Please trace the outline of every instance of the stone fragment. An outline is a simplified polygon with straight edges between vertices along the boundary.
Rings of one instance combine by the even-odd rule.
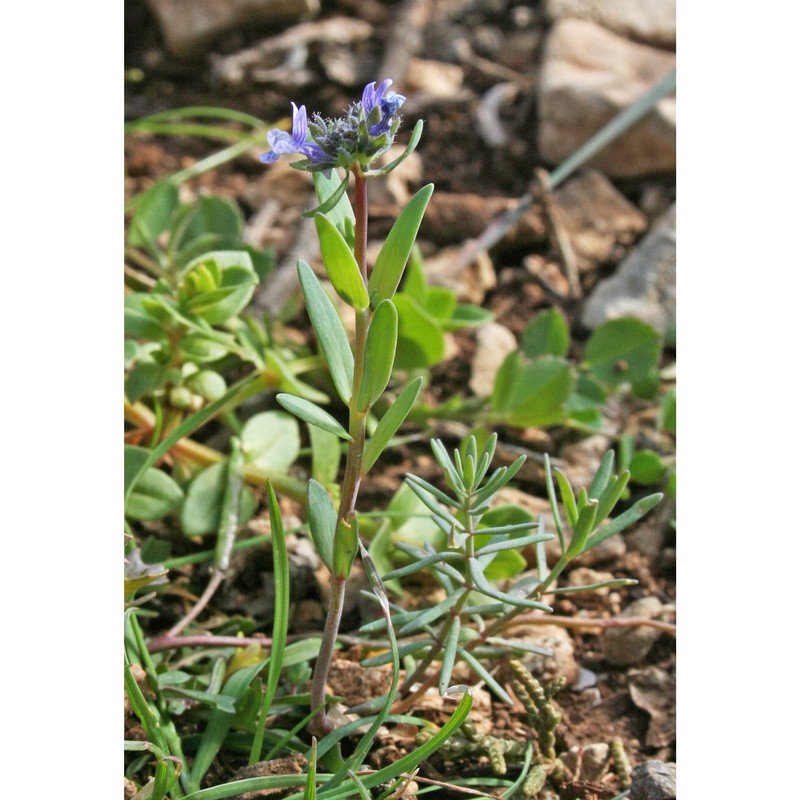
[[[425,257],[425,271],[428,282],[432,285],[444,286],[455,291],[458,301],[482,305],[487,291],[496,288],[497,279],[491,259],[485,251],[478,252],[470,263],[464,264],[460,247],[443,247],[433,255]]]
[[[458,92],[464,81],[464,72],[460,66],[439,61],[415,58],[411,60],[403,84],[404,89],[411,92],[425,92],[435,97],[449,97]]]
[[[654,224],[652,229],[632,253],[625,258],[611,277],[599,282],[587,299],[582,310],[581,320],[584,325],[593,329],[609,320],[625,316],[633,316],[650,325],[663,334],[674,329],[676,316],[676,209],[674,204]]]
[[[587,744],[582,747],[576,746],[572,747],[569,752],[562,754],[561,758],[564,764],[573,775],[578,775],[581,781],[598,781],[606,770],[609,758],[610,746],[606,743],[601,742]]]
[[[547,39],[539,87],[539,126],[538,137],[539,151],[546,163],[559,164],[587,141],[618,113],[627,107],[662,79],[675,65],[675,55],[631,42],[591,22],[577,19],[562,19],[554,25]],[[657,172],[674,171],[676,163],[675,144],[676,103],[673,96],[661,99],[649,114],[597,154],[588,164],[613,177],[633,177]]]
[[[554,192],[554,198],[559,208],[561,220],[574,252],[578,269],[583,274],[612,259],[615,248],[630,246],[647,228],[647,218],[640,210],[624,197],[604,175],[596,170],[585,170]]]
[[[461,243],[468,239],[479,237],[491,223],[504,213],[517,207],[519,201],[513,198],[491,197],[468,193],[451,193],[436,191],[432,196],[421,224],[420,236],[439,244]],[[529,247],[546,241],[547,230],[540,206],[531,206],[520,220],[506,232],[503,241],[504,245],[519,247]]]
[[[492,393],[496,376],[506,356],[517,348],[516,339],[511,331],[504,326],[497,323],[491,323],[478,329],[476,336],[476,349],[472,360],[469,387],[476,396],[488,398]]]
[[[646,657],[661,634],[661,630],[648,626],[637,626],[635,627],[612,628],[604,631],[601,637],[601,647],[604,659],[614,666],[628,666],[640,662]],[[648,596],[635,601],[625,608],[619,616],[624,618],[635,617],[657,618],[664,609],[657,597]]]
[[[637,707],[647,712],[651,718],[644,741],[645,747],[656,749],[670,746],[676,740],[676,685],[674,676],[655,666],[651,666],[641,670],[631,670],[628,675],[628,688],[632,700]]]
[[[580,675],[580,668],[575,659],[573,642],[567,630],[557,625],[521,623],[505,630],[503,634],[504,639],[518,641],[551,651],[552,656],[546,656],[535,653],[526,653],[520,659],[537,679],[544,682],[563,676],[567,677],[567,685],[574,683]]]
[[[373,34],[373,27],[363,20],[340,16],[333,16],[325,19],[294,25],[276,36],[266,38],[252,46],[228,56],[212,56],[212,71],[214,79],[226,84],[236,86],[249,79],[257,83],[271,83],[286,86],[301,86],[318,79],[318,75],[306,66],[310,48],[332,46],[338,47],[351,46],[368,38]]]
[[[655,46],[674,49],[676,44],[676,0],[613,0],[613,2],[597,2],[597,0],[546,0],[545,11],[551,21],[568,17],[589,20],[623,36]]]
[[[677,795],[676,778],[676,767],[675,763],[652,760],[635,766],[631,773],[632,783],[629,791],[628,800],[676,800]]]
[[[255,23],[301,18],[318,14],[321,8],[319,0],[146,0],[157,21],[168,50],[175,56],[186,56],[198,53],[219,34],[237,27]]]
[[[328,684],[335,694],[342,696],[347,706],[351,707],[368,701],[388,691],[392,677],[392,669],[391,665],[375,667],[363,667],[358,662],[349,661],[344,658],[337,658],[332,661],[328,678]]]

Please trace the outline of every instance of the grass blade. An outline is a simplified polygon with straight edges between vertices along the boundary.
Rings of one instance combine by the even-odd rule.
[[[270,652],[266,688],[257,723],[249,760],[251,765],[260,759],[267,717],[275,695],[282,666],[288,626],[290,593],[289,564],[285,536],[277,498],[272,485],[268,483],[268,499],[272,538],[275,590],[275,606],[274,610],[272,644]]]

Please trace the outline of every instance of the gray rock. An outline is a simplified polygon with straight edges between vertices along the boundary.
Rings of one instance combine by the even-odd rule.
[[[631,771],[632,783],[628,797],[629,800],[676,800],[677,795],[676,780],[676,764],[669,762],[664,762],[653,760],[638,765]]]
[[[642,625],[634,627],[612,628],[604,631],[601,638],[601,647],[605,660],[615,666],[628,666],[642,661],[647,655],[662,633],[656,628]],[[633,602],[621,612],[620,617],[645,617],[651,619],[658,617],[664,609],[661,603],[656,597],[645,597]]]
[[[609,120],[651,88],[675,67],[674,54],[629,41],[592,22],[575,19],[562,19],[555,24],[548,35],[539,86],[539,122],[538,140],[540,155],[550,164],[559,164],[606,124]],[[675,141],[676,106],[674,97],[664,97],[647,116],[597,154],[588,164],[613,177],[634,177],[656,172],[673,171],[676,164]]]
[[[218,35],[228,30],[251,23],[285,19],[297,19],[318,14],[321,6],[319,0],[145,0],[155,16],[168,49],[173,55],[184,56],[198,52]]]
[[[584,170],[561,187],[554,194],[554,198],[561,212],[561,218],[576,257],[576,265],[581,273],[587,272],[610,260],[617,246],[629,247],[647,228],[647,217],[620,193],[604,175],[596,170]]]
[[[581,317],[582,323],[590,328],[595,328],[611,319],[627,316],[633,316],[647,323],[663,334],[674,329],[676,310],[676,208],[674,203],[654,224],[652,229],[640,244],[619,266],[613,276],[597,284],[585,302]]]
[[[469,386],[475,395],[481,397],[489,397],[492,393],[496,376],[506,356],[517,348],[517,343],[514,334],[507,328],[497,323],[491,323],[478,329],[476,336],[476,349],[472,360]]]
[[[674,49],[676,44],[676,0],[614,0],[603,2],[595,0],[547,0],[545,8],[549,18],[553,20],[569,17],[584,19],[597,23],[623,36],[652,45]]]

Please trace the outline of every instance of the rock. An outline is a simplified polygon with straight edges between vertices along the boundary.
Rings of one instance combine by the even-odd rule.
[[[630,246],[647,228],[648,221],[645,215],[622,195],[604,175],[596,170],[585,170],[576,177],[571,179],[554,193],[554,199],[561,212],[560,216],[576,257],[576,264],[581,273],[591,271],[612,258],[615,248]]]
[[[485,251],[478,252],[472,261],[465,264],[462,258],[462,251],[459,246],[441,248],[436,253],[425,258],[425,269],[426,277],[431,285],[443,286],[455,290],[458,301],[482,305],[487,291],[496,287],[497,279],[491,259]]]
[[[503,634],[504,638],[521,642],[551,651],[551,657],[528,652],[519,659],[539,681],[546,682],[561,676],[566,676],[568,685],[574,683],[580,675],[580,668],[575,659],[573,642],[568,632],[562,627],[555,625],[522,623],[515,626],[511,625]]]
[[[451,193],[436,191],[432,196],[421,224],[420,236],[439,244],[463,243],[467,239],[480,237],[489,225],[505,212],[515,209],[518,205],[518,200],[513,198],[491,197],[468,193]],[[521,219],[506,232],[502,244],[515,247],[530,247],[546,241],[547,230],[541,208],[534,205],[527,209]]]
[[[657,749],[670,746],[676,740],[676,712],[675,708],[676,692],[675,676],[653,665],[641,670],[631,670],[628,675],[628,688],[632,700],[637,707],[647,712],[651,718],[644,741],[645,747]]]
[[[175,56],[186,56],[198,53],[219,34],[236,27],[256,23],[298,18],[317,15],[321,8],[319,0],[146,0],[157,21],[168,50]]]
[[[651,88],[675,67],[675,56],[644,45],[633,43],[591,22],[574,19],[562,19],[554,25],[547,39],[539,86],[539,151],[544,160],[552,164],[560,163],[606,124],[609,120]],[[676,163],[675,144],[675,97],[661,99],[649,114],[597,154],[589,163],[612,177],[634,177],[656,172],[674,171]]]
[[[255,45],[228,56],[212,55],[212,78],[228,85],[237,86],[248,79],[256,83],[271,83],[283,86],[302,86],[319,79],[318,73],[306,66],[311,47],[323,50],[327,47],[352,47],[374,34],[370,24],[362,20],[341,16],[332,16],[322,20],[297,24],[277,35],[262,40]]]
[[[676,765],[672,763],[652,760],[638,765],[631,771],[632,783],[629,791],[628,800],[676,800],[677,795],[676,780]]]
[[[546,0],[545,11],[550,20],[555,20],[567,17],[579,18],[597,23],[614,32],[632,39],[656,46],[674,49],[676,44],[676,0],[613,0],[613,2],[598,2],[594,0]]]
[[[562,760],[567,768],[574,774],[578,774],[581,781],[598,781],[606,770],[609,758],[610,744],[600,742],[588,744],[582,747],[575,746],[567,753],[562,756]]]
[[[335,658],[331,664],[328,679],[328,684],[335,694],[342,696],[347,706],[352,707],[368,701],[388,691],[391,684],[392,674],[392,669],[391,665],[376,667],[363,667],[358,662],[349,661],[344,658]]]
[[[581,488],[589,488],[603,457],[610,447],[612,443],[610,439],[604,435],[596,434],[580,440],[574,444],[564,447],[561,454],[564,463],[561,470],[570,482],[576,495]]]
[[[472,360],[469,387],[476,396],[488,398],[492,393],[496,376],[506,356],[517,348],[517,342],[513,333],[507,328],[497,323],[491,323],[478,329],[476,336],[476,349]]]
[[[626,316],[633,316],[650,325],[663,334],[674,329],[676,316],[676,208],[674,203],[654,224],[652,229],[635,250],[626,257],[611,277],[598,283],[587,299],[583,308],[581,318],[582,323],[590,328],[596,328],[608,320]]]
[[[657,629],[649,626],[635,626],[637,627],[613,628],[605,630],[601,637],[601,647],[605,660],[615,666],[627,666],[643,661],[662,632]],[[663,607],[660,601],[654,597],[644,597],[632,603],[622,611],[619,616],[624,618],[635,617],[645,617],[651,619],[658,617],[663,612]]]
[[[415,58],[411,60],[403,84],[404,89],[414,93],[425,92],[434,97],[449,97],[458,92],[463,84],[464,72],[460,66],[439,61]]]
[[[574,587],[591,585],[613,581],[616,576],[609,572],[597,571],[587,567],[577,567],[569,572],[566,582],[566,586]],[[607,597],[611,590],[608,586],[603,588],[591,590],[593,595],[600,597]]]

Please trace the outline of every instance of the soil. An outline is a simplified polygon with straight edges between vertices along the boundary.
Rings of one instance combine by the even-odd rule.
[[[337,110],[355,96],[351,88],[331,85],[320,66],[317,80],[295,91],[246,83],[235,89],[216,85],[207,59],[178,60],[167,53],[153,18],[142,0],[126,1],[126,70],[141,70],[142,80],[126,82],[125,119],[134,120],[159,111],[193,105],[217,105],[248,112],[268,121],[286,117],[290,100],[302,100],[309,109]],[[665,712],[673,721],[672,733],[653,735],[654,717],[633,702],[630,686],[634,674],[654,667],[662,671],[674,688],[675,639],[664,632],[645,658],[628,667],[614,667],[604,660],[599,629],[569,627],[576,663],[591,674],[588,688],[563,690],[555,697],[564,717],[559,729],[558,750],[621,739],[632,766],[650,759],[675,761],[674,706]],[[521,103],[510,123],[520,138],[503,155],[486,147],[474,131],[467,104],[430,102],[424,109],[426,128],[420,149],[425,181],[435,181],[438,191],[516,199],[527,191],[539,160],[535,150],[535,120],[523,124],[523,111],[532,114],[533,103]],[[592,568],[639,580],[636,587],[617,590],[605,599],[581,593],[556,605],[556,615],[569,618],[611,618],[641,596],[655,596],[671,608],[675,601],[674,532],[667,513],[661,516],[662,544],[653,552],[629,537],[627,552]],[[482,304],[517,336],[535,312],[556,303],[570,321],[578,346],[585,335],[577,320],[578,302],[558,297],[531,282],[523,262],[530,255],[558,264],[559,253],[546,236],[538,245],[498,246],[489,252],[498,283],[486,291]],[[220,149],[212,142],[189,136],[153,136],[139,134],[126,136],[126,197]],[[243,558],[204,618],[216,622],[248,614],[250,630],[269,636],[270,609],[259,600],[271,579],[271,554],[267,546]],[[358,505],[364,510],[383,507],[409,470],[425,476],[424,465],[432,463],[426,441],[409,443],[385,458],[381,472],[363,484]],[[188,183],[184,191],[216,193],[236,199],[248,219],[258,210],[247,188],[264,176],[265,168],[249,153]],[[453,337],[452,356],[432,370],[427,400],[434,405],[466,391],[475,347],[475,331],[461,331]],[[324,576],[310,567],[294,592],[290,634],[304,634],[322,628],[325,589]],[[674,196],[674,175],[615,184],[651,220]],[[499,429],[501,443],[535,453],[558,452],[581,437],[557,430],[534,432],[508,428]],[[510,708],[493,700],[486,714],[496,735],[523,739],[529,726],[522,706]],[[511,3],[474,4],[467,24],[474,33],[490,28],[511,35]],[[340,662],[353,664],[352,683],[339,688],[350,706],[380,693],[383,680],[368,681],[356,666],[360,644],[339,653]],[[422,767],[421,777],[445,781],[448,776],[491,775],[487,759],[452,764],[435,757]],[[576,780],[562,787],[561,798],[613,797],[620,787],[613,773],[594,781]],[[185,600],[175,591],[160,595],[151,606],[159,615],[148,635],[159,635],[185,612]],[[415,746],[412,738],[389,733],[372,756],[374,767],[395,759]],[[234,52],[266,35],[263,28],[233,34],[216,43],[216,53]],[[203,569],[185,568],[173,581],[174,588],[199,594],[208,576]],[[582,274],[584,291],[612,271],[629,248],[616,249],[613,259]],[[174,538],[167,523],[149,524],[146,529],[173,539],[173,556],[203,548],[198,543]],[[230,780],[245,761],[229,754],[216,765],[208,780]],[[540,471],[531,470],[514,486],[536,497],[545,497]],[[345,615],[342,631],[357,637],[364,610],[354,601]],[[323,16],[338,13],[357,18],[359,4],[341,1],[328,4]],[[465,70],[465,84],[479,95],[487,88],[478,70]],[[450,446],[457,444],[460,428],[441,422],[436,433]],[[273,239],[278,262],[284,256],[291,237]],[[531,31],[540,39],[544,23],[535,4]],[[303,335],[308,335],[301,315],[288,324]],[[637,429],[655,437],[645,413]],[[378,59],[380,43],[375,40],[365,56]],[[627,405],[620,413],[633,420],[639,408]],[[283,500],[286,514],[300,516],[300,510]],[[416,118],[404,118],[404,130],[411,130]],[[415,710],[436,720],[440,712]],[[299,208],[307,201],[305,193],[294,200]],[[381,231],[381,218],[375,219],[373,234]],[[264,511],[249,526],[256,531]]]

